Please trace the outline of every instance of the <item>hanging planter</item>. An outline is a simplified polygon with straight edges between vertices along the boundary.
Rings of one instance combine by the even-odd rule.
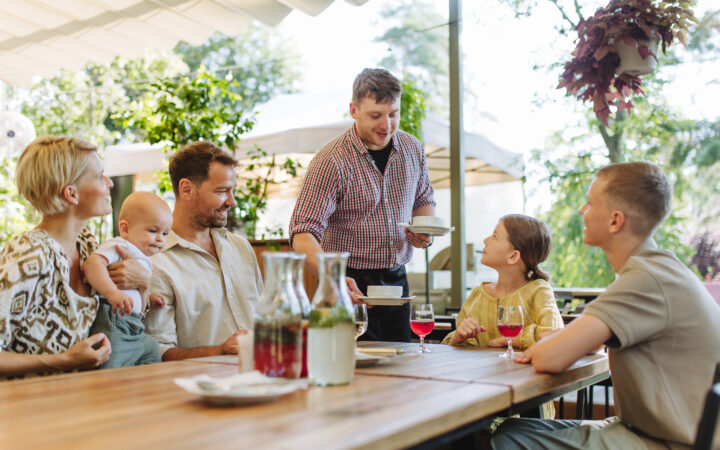
[[[641,39],[637,40],[629,39],[616,39],[613,45],[620,59],[620,63],[615,72],[617,75],[623,74],[638,77],[652,73],[656,69],[658,59],[657,57],[660,39],[656,37],[652,39]]]
[[[620,111],[626,109],[630,113],[632,106],[631,95],[643,95],[641,76],[652,72],[656,64],[661,41],[663,53],[676,38],[686,46],[688,27],[697,20],[690,8],[695,4],[695,0],[612,0],[605,8],[598,9],[593,16],[581,20],[576,27],[578,34],[578,41],[571,60],[566,63],[558,88],[565,88],[569,94],[583,101],[592,101],[595,115],[607,127],[612,107]],[[625,49],[634,52],[633,56],[625,56]]]

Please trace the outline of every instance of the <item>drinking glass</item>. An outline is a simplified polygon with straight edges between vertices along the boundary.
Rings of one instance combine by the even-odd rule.
[[[355,338],[356,342],[360,336],[364,334],[367,329],[368,325],[368,317],[366,304],[353,304],[354,312],[355,329],[356,333]]]
[[[425,336],[431,333],[434,327],[435,322],[434,317],[433,308],[431,304],[411,304],[410,315],[410,327],[412,331],[420,337],[420,343],[419,348],[414,352],[419,353],[428,353],[432,351],[424,347],[424,340]]]
[[[515,355],[512,345],[512,338],[518,336],[522,330],[523,324],[523,316],[522,307],[518,305],[498,305],[498,312],[497,325],[499,333],[507,338],[508,346],[507,351],[499,355],[500,357],[512,359]]]

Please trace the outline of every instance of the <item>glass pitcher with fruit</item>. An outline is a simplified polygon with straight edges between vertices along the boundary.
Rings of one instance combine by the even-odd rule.
[[[302,316],[301,307],[296,295],[293,284],[292,269],[295,259],[295,254],[287,252],[263,252],[265,279],[265,288],[256,308],[254,323],[254,368],[267,376],[295,379],[300,376],[302,364],[302,329],[301,324]]]

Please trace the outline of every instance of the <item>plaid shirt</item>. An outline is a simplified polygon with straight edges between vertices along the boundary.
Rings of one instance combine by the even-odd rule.
[[[392,147],[384,174],[378,170],[367,148],[353,126],[344,134],[329,144],[314,157],[310,164],[290,222],[290,241],[298,233],[312,233],[326,252],[348,251],[350,255],[348,266],[357,269],[386,269],[406,264],[411,259],[413,250],[399,223],[408,223],[415,209],[430,204],[434,205],[433,190],[430,184],[426,160],[422,145],[416,138],[400,130],[396,132],[392,140]]]

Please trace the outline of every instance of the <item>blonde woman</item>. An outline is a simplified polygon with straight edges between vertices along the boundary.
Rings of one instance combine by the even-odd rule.
[[[98,299],[82,276],[81,265],[97,246],[96,240],[85,227],[89,219],[111,213],[109,192],[113,182],[103,174],[103,164],[97,153],[97,147],[78,139],[66,137],[41,137],[32,142],[20,156],[16,171],[16,181],[19,191],[42,215],[42,220],[34,229],[13,238],[0,253],[0,378],[15,378],[98,367],[109,359],[111,351],[109,340],[101,333],[88,337],[88,332],[98,310]],[[111,270],[115,282],[127,288],[148,287],[150,273],[132,259],[125,259]]]

